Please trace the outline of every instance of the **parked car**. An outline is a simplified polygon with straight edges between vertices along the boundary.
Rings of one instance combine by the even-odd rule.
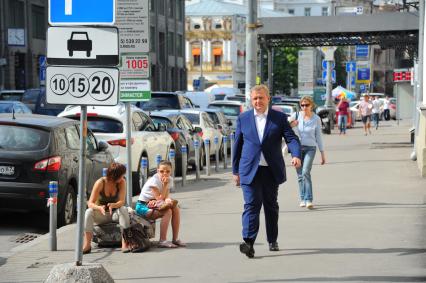
[[[210,141],[210,157],[215,155],[216,146],[214,143],[214,137],[218,137],[219,140],[218,147],[220,150],[222,143],[222,136],[219,130],[215,128],[214,124],[206,112],[196,109],[186,109],[184,110],[175,111],[171,110],[166,110],[166,112],[179,113],[183,114],[190,121],[194,127],[199,127],[203,130],[200,134],[204,142],[208,138]],[[204,147],[202,147],[202,151],[204,152]]]
[[[167,159],[170,148],[175,148],[174,141],[164,129],[157,128],[151,118],[139,108],[131,106],[131,123],[132,127],[131,131],[132,143],[131,145],[133,193],[137,195],[142,187],[142,172],[141,163],[142,157],[148,158],[148,170],[151,174],[156,171],[156,155],[160,154],[163,159]],[[107,141],[115,161],[125,164],[127,163],[126,146],[126,134],[127,130],[125,105],[121,103],[115,106],[92,106],[88,107],[88,128],[91,129],[97,138]],[[57,116],[71,118],[76,120],[80,119],[80,106],[69,106]]]
[[[0,207],[7,209],[19,209],[33,211],[49,211],[46,205],[49,196],[48,187],[50,181],[58,181],[58,222],[60,226],[72,223],[76,216],[76,199],[78,188],[79,156],[80,148],[79,123],[70,119],[32,114],[17,114],[15,120],[8,114],[0,114]],[[87,137],[87,156],[86,160],[87,196],[90,195],[94,182],[102,176],[102,168],[108,167],[114,159],[108,149],[108,144],[102,141],[98,141],[89,129]]]
[[[12,113],[12,111],[15,113],[22,113],[31,114],[32,112],[26,105],[19,101],[0,101],[0,113]]]
[[[214,95],[211,94],[211,93],[200,91],[190,91],[183,93],[184,96],[190,99],[196,108],[206,108],[210,102],[214,101]]]
[[[163,125],[166,127],[167,131],[173,139],[175,143],[176,147],[176,156],[175,158],[176,162],[176,166],[175,175],[179,177],[182,173],[182,154],[181,147],[184,146],[187,148],[187,165],[191,165],[195,170],[195,150],[193,141],[198,140],[201,146],[204,147],[203,141],[200,134],[202,131],[202,129],[198,127],[194,127],[190,121],[182,114],[172,112],[162,111],[156,111],[150,113],[150,117],[157,126]],[[200,155],[200,160],[204,160],[204,151],[202,151]],[[203,170],[203,162],[200,162],[200,169]]]
[[[244,103],[236,101],[215,101],[211,103],[210,103],[208,107],[209,108],[218,109],[222,110],[226,118],[230,120],[232,123],[231,127],[232,131],[235,131],[236,127],[236,121],[239,115],[246,110],[245,105]]]
[[[46,97],[46,93],[45,88],[36,88],[30,89],[25,90],[22,98],[22,102],[26,104],[30,108],[34,114],[48,115],[52,116],[56,116],[65,109],[66,105],[51,104],[47,103]]]
[[[293,116],[297,111],[297,109],[294,105],[290,104],[278,103],[272,105],[272,109],[280,110],[280,111],[284,113],[289,117]]]
[[[229,136],[232,132],[232,130],[230,126],[232,125],[232,121],[228,120],[221,109],[210,108],[206,108],[204,109],[200,109],[207,113],[213,122],[216,127],[221,133],[221,134],[229,137]]]
[[[0,90],[0,100],[6,100],[21,101],[24,93],[24,90]]]
[[[226,97],[231,96],[241,95],[241,91],[237,88],[222,87],[219,87],[211,89],[210,93],[214,95],[215,96],[215,100],[226,100]]]
[[[183,95],[182,93],[166,92],[151,92],[151,100],[141,103],[135,103],[138,107],[145,111],[152,111],[168,109],[182,109],[195,108],[195,107],[191,100]]]

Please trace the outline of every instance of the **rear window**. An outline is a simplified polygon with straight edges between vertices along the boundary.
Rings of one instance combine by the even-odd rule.
[[[15,151],[17,150],[28,151],[44,149],[48,144],[50,135],[48,131],[41,130],[27,127],[8,125],[0,125],[0,150],[6,151],[7,150],[11,150]]]
[[[20,93],[14,94],[16,93],[4,93],[0,95],[0,100],[17,101],[21,101],[22,99],[22,94]]]
[[[13,104],[14,103],[0,103],[0,113],[10,113],[12,112]]]
[[[212,121],[216,124],[220,124],[220,122],[218,116],[217,117],[216,113],[211,112],[207,112],[208,115]]]
[[[212,104],[207,108],[219,109],[227,116],[238,116],[240,113],[240,106],[238,105],[224,105]]]
[[[22,98],[22,102],[24,103],[28,103],[35,104],[37,101],[38,95],[39,97],[40,90],[36,89],[29,89],[31,90],[26,90]]]
[[[113,119],[98,117],[90,117],[89,115],[88,120],[88,128],[94,133],[123,133],[123,124],[119,121]],[[80,120],[80,117],[66,117],[76,120]]]
[[[182,113],[183,115],[189,119],[192,124],[198,124],[199,126],[200,122],[200,115],[198,114],[186,113]]]
[[[141,109],[145,110],[164,109],[180,109],[180,105],[177,96],[168,96],[166,97],[153,97],[148,101],[142,105],[141,104]]]
[[[236,101],[245,102],[245,97],[243,96],[229,96],[228,95],[227,100],[232,101]]]

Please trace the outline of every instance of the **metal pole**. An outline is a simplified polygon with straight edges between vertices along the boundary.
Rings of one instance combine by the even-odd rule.
[[[58,182],[56,181],[50,181],[49,184],[49,197],[48,201],[49,211],[49,229],[50,249],[52,251],[57,251],[57,200],[58,186]]]
[[[219,172],[219,151],[218,140],[219,140],[217,136],[214,137],[215,151],[215,171],[218,172]]]
[[[132,148],[131,139],[131,133],[132,129],[131,124],[131,106],[130,102],[126,102],[125,104],[126,114],[126,152],[127,160],[126,181],[126,202],[128,206],[132,206],[132,198],[133,194],[132,183],[132,179],[131,146]]]
[[[351,72],[352,74],[351,69],[348,73],[347,71],[347,83],[346,87],[350,92],[351,90]],[[351,62],[351,47],[349,46],[347,46],[347,62]]]
[[[249,7],[247,23],[246,28],[246,48],[247,52],[246,61],[245,87],[246,103],[247,107],[251,106],[250,105],[250,92],[251,88],[255,85],[256,81],[256,77],[257,71],[256,72],[257,52],[257,0],[249,0]]]
[[[326,92],[326,100],[325,104],[329,111],[329,117],[330,129],[332,130],[334,127],[334,119],[335,107],[332,98],[332,65],[334,61],[328,60],[325,62],[327,63]]]
[[[227,136],[223,136],[223,144],[222,142],[223,147],[223,151],[224,159],[223,168],[226,169],[227,169],[227,142],[228,138]]]
[[[172,178],[173,182],[172,183],[172,188],[174,192],[175,190],[175,172],[176,168],[175,159],[175,151],[174,149],[170,149],[169,154],[169,160],[172,164]]]
[[[231,161],[231,165],[232,163],[233,158],[234,154],[234,151],[233,146],[235,138],[235,133],[231,133],[230,138],[230,143],[231,155],[230,157]]]
[[[206,169],[206,175],[209,176],[210,176],[210,141],[209,139],[205,139],[204,143],[205,147],[205,151]]]
[[[187,148],[186,146],[182,146],[181,148],[182,158],[182,186],[183,188],[186,184],[186,180],[187,166]]]
[[[147,157],[142,157],[141,161],[142,175],[142,184],[141,188],[146,183],[148,176],[148,161]]]
[[[272,92],[273,86],[273,68],[272,47],[271,47],[267,49],[268,63],[268,86],[270,91]]]
[[[196,180],[199,180],[200,178],[200,155],[199,148],[200,150],[200,145],[198,140],[194,140],[195,155],[196,173]]]
[[[83,254],[82,252],[83,244],[84,218],[86,207],[86,151],[87,129],[87,106],[81,106],[80,129],[80,146],[79,169],[78,194],[77,208],[78,212],[76,236],[76,246],[75,259],[77,267],[82,265]]]

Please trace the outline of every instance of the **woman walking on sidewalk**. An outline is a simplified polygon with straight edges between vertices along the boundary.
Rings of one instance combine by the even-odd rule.
[[[313,109],[315,105],[311,96],[303,96],[300,101],[301,112],[297,119],[290,124],[293,126],[297,126],[298,128],[301,145],[302,162],[302,166],[296,169],[298,177],[299,190],[301,202],[300,203],[300,207],[306,207],[309,209],[313,209],[313,196],[312,187],[311,170],[317,147],[319,148],[321,155],[321,165],[325,164],[325,156],[321,132],[321,122],[320,117],[313,112]]]

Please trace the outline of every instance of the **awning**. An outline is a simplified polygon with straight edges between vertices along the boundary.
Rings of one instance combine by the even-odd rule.
[[[193,56],[198,55],[198,57],[201,53],[201,49],[199,48],[193,48],[192,50],[192,54]]]
[[[213,48],[213,55],[216,56],[221,56],[222,54],[222,48]]]

